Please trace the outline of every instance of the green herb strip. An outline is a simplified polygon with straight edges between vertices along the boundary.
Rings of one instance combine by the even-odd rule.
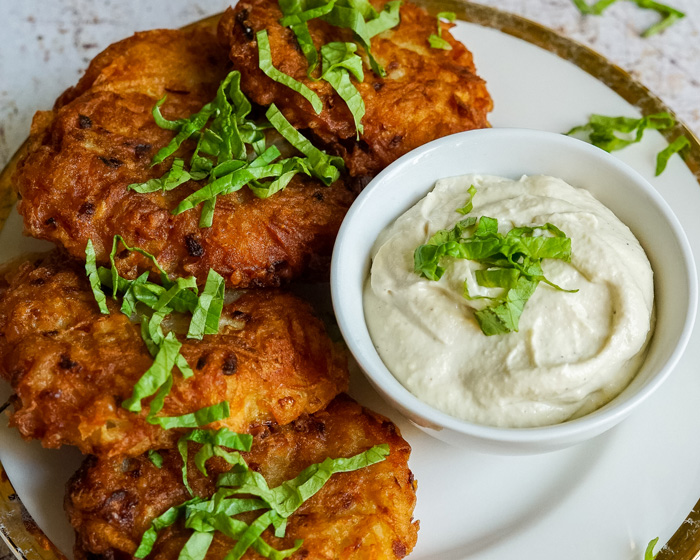
[[[325,185],[329,185],[338,179],[340,175],[339,169],[344,169],[344,164],[342,158],[335,156],[330,156],[318,149],[306,138],[288,122],[284,116],[273,103],[268,109],[266,113],[266,117],[274,128],[293,146],[308,158],[309,167],[311,174],[321,180]]]
[[[181,517],[185,517],[185,527],[194,530],[181,552],[180,558],[204,560],[211,544],[214,532],[219,531],[237,542],[227,555],[225,559],[238,560],[251,548],[263,557],[275,560],[282,560],[289,557],[301,547],[303,541],[297,540],[293,548],[277,551],[261,539],[266,528],[273,527],[275,536],[282,538],[286,531],[286,520],[307,500],[319,491],[333,474],[361,469],[385,460],[390,451],[388,444],[377,445],[364,452],[349,458],[327,459],[304,469],[298,476],[271,489],[261,474],[250,470],[238,451],[250,451],[253,436],[238,434],[222,429],[215,432],[211,430],[195,430],[178,441],[178,448],[183,461],[183,483],[192,494],[187,477],[188,441],[203,444],[195,457],[197,468],[206,475],[205,461],[216,455],[225,458],[232,466],[230,471],[219,476],[215,494],[208,500],[195,497],[178,506],[172,507],[153,520],[144,534],[135,554],[136,558],[144,558],[150,554],[161,530],[173,524]],[[250,525],[233,517],[239,514],[264,510]],[[242,498],[238,495],[250,495],[255,496]]]
[[[230,194],[239,190],[252,181],[273,177],[279,177],[284,171],[284,166],[281,162],[258,167],[248,166],[233,172],[215,180],[190,195],[181,202],[172,213],[179,214],[195,207],[206,200],[213,199],[220,195]]]
[[[135,384],[131,398],[123,400],[122,407],[132,412],[140,412],[142,408],[141,405],[141,400],[153,395],[157,392],[159,388],[167,382],[175,365],[176,359],[182,344],[175,337],[173,333],[168,333],[160,345],[158,352],[152,365]]]
[[[317,94],[302,83],[275,68],[272,62],[269,40],[268,35],[266,30],[259,30],[256,35],[259,57],[259,68],[269,77],[273,80],[286,86],[298,93],[311,104],[317,115],[323,110],[323,103]]]
[[[191,174],[184,169],[184,161],[180,158],[174,158],[171,169],[166,174],[159,178],[153,178],[144,183],[138,184],[132,184],[127,187],[139,193],[147,193],[159,191],[167,192],[190,180],[199,180],[206,176],[201,173],[195,173]]]
[[[153,450],[149,450],[147,454],[149,459],[156,468],[161,469],[163,465],[163,458],[157,451]]]
[[[203,292],[199,297],[195,309],[193,310],[187,337],[201,340],[204,335],[214,334],[218,333],[220,319],[223,308],[225,289],[225,282],[222,276],[211,269],[208,274],[207,280]]]
[[[660,539],[657,536],[656,538],[650,541],[647,546],[644,556],[644,560],[653,560],[656,558],[656,554],[654,554],[654,548]]]
[[[398,1],[388,2],[380,13],[376,12],[369,2],[365,0],[350,2],[346,0],[345,5],[340,5],[337,1],[333,10],[328,14],[319,18],[337,27],[350,29],[354,32],[357,41],[365,50],[373,72],[381,77],[386,77],[386,72],[373,56],[370,45],[371,38],[380,33],[396,26],[400,20],[399,9],[402,2]]]
[[[160,150],[153,159],[152,164],[154,166],[164,161],[166,158],[175,153],[182,143],[203,128],[211,117],[215,109],[211,104],[207,104],[198,112],[186,119],[179,121],[167,121],[167,128],[172,130],[176,124],[178,132],[168,145]],[[156,105],[153,112],[156,123],[160,125],[165,120],[156,118],[156,113],[160,114],[159,108],[166,99],[164,96]]]
[[[679,152],[691,146],[690,142],[686,136],[681,136],[677,138],[663,150],[658,153],[655,174],[657,177],[665,170],[670,157],[674,154]]]
[[[594,114],[589,117],[589,122],[584,125],[575,127],[569,131],[567,135],[583,134],[592,144],[608,152],[619,150],[642,140],[643,134],[646,129],[664,130],[675,126],[675,121],[669,113],[663,112],[636,119],[627,117],[616,117]],[[621,137],[617,133],[632,135],[632,137]]]
[[[279,0],[279,6],[283,16],[281,22],[287,20],[281,25],[289,26],[294,34],[301,49],[304,54],[307,61],[307,76],[311,76],[318,63],[318,54],[312,39],[307,23],[308,19],[302,16],[304,9],[301,0]],[[328,7],[332,9],[335,0],[333,0],[321,8]]]
[[[558,290],[574,292],[578,290],[563,290],[545,278],[540,263],[543,258],[552,258],[569,262],[571,255],[571,240],[553,224],[547,223],[541,226],[513,228],[505,235],[498,233],[498,220],[483,215],[479,218],[469,217],[459,221],[451,230],[440,230],[431,237],[427,244],[419,246],[414,252],[414,272],[436,282],[444,275],[447,258],[472,260],[484,265],[486,269],[475,271],[475,278],[478,285],[491,288],[501,288],[505,291],[487,307],[473,312],[482,332],[488,336],[517,331],[525,305],[534,292],[539,282],[544,282]],[[473,210],[472,201],[477,189],[472,185],[468,191],[470,198],[466,205],[456,211],[464,214]],[[490,299],[470,296],[466,280],[463,294],[466,299]],[[534,234],[548,232],[552,236]]]
[[[325,15],[331,11],[335,4],[335,0],[331,0],[326,4],[308,9],[303,6],[301,0],[279,0],[279,6],[284,16],[280,21],[281,25],[289,27],[295,35],[298,43],[304,54],[307,61],[307,76],[311,77],[318,64],[318,53],[313,42],[307,23],[310,20]]]
[[[101,287],[101,284],[96,265],[96,256],[92,240],[88,240],[86,247],[86,261],[85,268],[94,297],[102,314],[109,314],[109,310],[106,303],[106,297]]]
[[[308,62],[307,76],[311,76],[318,63],[318,55],[307,26],[308,21],[318,18],[334,26],[352,30],[358,43],[364,48],[373,71],[380,77],[386,76],[386,72],[372,55],[370,44],[371,38],[398,25],[400,21],[400,0],[389,1],[379,13],[368,0],[330,0],[320,4],[306,0],[278,0],[283,16],[280,21],[281,25],[291,27]]]
[[[150,553],[157,539],[158,532],[174,524],[180,516],[189,506],[202,501],[200,498],[195,498],[179,505],[170,508],[151,522],[151,526],[145,532],[137,549],[134,554],[135,557],[143,559]]]
[[[279,0],[279,5],[283,15],[279,23],[292,29],[307,60],[307,76],[313,80],[312,73],[318,65],[318,55],[309,31],[307,21],[318,18],[338,27],[351,29],[366,52],[373,71],[381,77],[387,74],[373,56],[370,49],[370,42],[372,37],[397,25],[400,21],[400,1],[388,2],[381,12],[377,12],[368,0],[330,0],[323,4],[310,6],[306,0]],[[361,58],[356,53],[357,47],[354,43],[332,42],[321,47],[321,57],[323,62],[321,79],[326,80],[346,103],[353,117],[358,140],[363,131],[361,121],[365,113],[365,104],[359,92],[350,79],[350,73],[360,82],[364,80]],[[296,82],[289,86],[295,91],[301,93],[302,84]],[[279,80],[264,70],[272,79]],[[269,43],[264,46],[269,49]]]
[[[230,472],[220,475],[216,485],[223,487],[231,487],[235,494],[248,494],[257,496],[261,499],[282,518],[288,518],[307,500],[318,492],[333,474],[358,470],[382,461],[389,455],[389,445],[383,444],[374,447],[363,453],[349,458],[327,459],[320,463],[314,464],[306,468],[295,478],[285,482],[276,488],[270,489],[261,474],[255,471],[248,470],[243,473]]]
[[[250,451],[252,444],[252,436],[245,434],[238,434],[222,427],[219,431],[207,430],[195,430],[180,438],[178,442],[178,449],[183,461],[182,473],[183,483],[191,495],[193,495],[188,479],[187,469],[188,455],[188,442],[193,441],[203,445],[195,458],[195,463],[200,471],[207,477],[207,473],[204,464],[208,459],[214,456],[220,456],[232,465],[246,465],[239,453],[224,451],[223,447],[240,451]]]
[[[224,280],[216,271],[210,270],[204,290],[199,297],[195,277],[179,278],[173,283],[151,253],[136,247],[130,247],[121,236],[115,235],[110,256],[110,268],[96,267],[96,258],[92,240],[88,241],[86,248],[86,270],[93,293],[102,313],[108,314],[103,286],[111,289],[114,299],[122,295],[121,311],[130,318],[137,313],[137,304],[141,304],[151,311],[150,317],[143,313],[140,318],[142,338],[154,359],[153,363],[136,383],[131,396],[121,404],[125,409],[137,413],[142,410],[142,400],[152,396],[146,420],[165,429],[197,427],[227,418],[230,412],[228,402],[222,402],[179,417],[161,417],[155,416],[163,409],[165,399],[174,384],[172,370],[177,366],[185,379],[195,374],[180,352],[181,344],[172,332],[164,334],[161,325],[166,316],[175,311],[192,314],[187,338],[201,339],[203,334],[217,334],[224,301]],[[162,286],[149,281],[147,271],[134,280],[129,280],[119,275],[115,260],[120,243],[129,252],[137,252],[152,261],[161,274]]]
[[[437,14],[437,34],[431,34],[429,37],[429,43],[432,48],[447,50],[452,50],[452,47],[449,42],[442,37],[442,30],[441,20],[445,20],[451,23],[456,22],[456,14],[453,12],[441,12]]]
[[[225,400],[220,403],[203,408],[191,413],[176,417],[155,417],[151,416],[147,418],[149,423],[160,426],[166,430],[177,428],[195,428],[213,423],[222,419],[229,417],[230,413],[229,403]]]
[[[372,38],[377,35],[395,27],[400,23],[400,7],[402,3],[400,0],[394,0],[385,4],[384,8],[379,13],[374,10],[369,2],[364,2],[364,5],[369,7],[372,11],[372,16],[366,21],[366,28],[370,38]]]
[[[670,6],[651,0],[629,0],[635,3],[638,7],[655,11],[660,15],[662,19],[642,32],[642,37],[647,38],[656,34],[664,30],[677,21],[685,17],[684,13]],[[584,0],[573,0],[573,2],[582,14],[587,15],[600,15],[611,5],[619,0],[599,0],[593,4],[589,4]]]
[[[321,47],[322,65],[322,74],[321,79],[327,81],[345,102],[353,117],[358,139],[363,132],[361,121],[365,113],[365,105],[361,95],[357,89],[352,83],[350,76],[352,74],[358,82],[362,82],[364,78],[361,58],[355,52],[358,48],[354,43],[332,42]]]
[[[187,171],[182,158],[174,158],[170,169],[163,176],[141,183],[129,185],[129,189],[142,193],[171,190],[186,182],[207,180],[204,185],[181,201],[172,212],[176,215],[202,205],[199,224],[203,228],[212,226],[217,196],[232,193],[247,186],[256,197],[266,198],[284,189],[298,172],[317,176],[327,185],[336,180],[343,165],[341,158],[331,157],[315,148],[312,164],[306,158],[294,157],[278,160],[282,156],[275,146],[267,147],[264,130],[273,127],[269,122],[255,123],[247,118],[251,110],[251,104],[240,89],[240,73],[234,70],[223,80],[219,87],[215,98],[197,113],[185,119],[170,121],[163,118],[159,110],[165,98],[157,103],[153,113],[156,123],[162,128],[179,131],[172,143],[158,152],[153,161],[160,162],[173,153],[188,138],[198,141]],[[249,147],[256,155],[249,159]],[[286,119],[282,119],[287,127],[292,128]],[[344,83],[344,92],[351,92]],[[307,142],[300,134],[294,134]],[[343,61],[347,66],[354,63]]]
[[[676,122],[672,115],[666,112],[661,112],[637,119],[628,117],[616,117],[593,114],[589,117],[589,122],[584,125],[575,127],[565,134],[572,136],[579,136],[594,145],[608,152],[623,149],[631,144],[641,142],[645,129],[660,130],[666,130],[675,126]],[[669,159],[672,155],[681,151],[691,145],[685,135],[677,138],[666,148],[657,155],[656,176],[660,175],[665,169]],[[617,133],[627,134],[626,138],[617,134]]]

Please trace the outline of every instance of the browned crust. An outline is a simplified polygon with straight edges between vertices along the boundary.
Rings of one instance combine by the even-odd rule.
[[[414,548],[419,524],[412,519],[415,502],[415,482],[407,464],[410,448],[393,424],[385,418],[363,408],[346,396],[340,396],[326,410],[300,419],[285,427],[265,426],[256,433],[252,451],[244,455],[250,467],[262,473],[271,487],[295,476],[308,465],[322,461],[327,457],[347,457],[364,451],[374,445],[388,442],[391,452],[385,461],[354,472],[333,475],[324,488],[307,502],[290,518],[285,539],[274,538],[267,530],[263,539],[277,548],[292,547],[295,539],[304,539],[303,547],[291,558],[295,560],[380,560],[404,557]],[[66,508],[77,535],[75,555],[77,560],[92,558],[131,558],[151,520],[170,507],[183,502],[189,497],[181,481],[181,461],[176,450],[163,451],[164,466],[159,470],[144,456],[126,461],[115,459],[88,459],[68,485]],[[190,534],[180,523],[162,532],[149,559],[174,560]],[[193,444],[189,464],[190,482],[196,495],[206,497],[213,493],[216,476],[229,468],[220,459],[208,461],[209,478],[202,477],[192,462]],[[206,558],[220,560],[232,546],[232,541],[218,534]],[[243,558],[260,559],[258,555],[250,551]]]
[[[135,383],[153,362],[140,334],[140,328],[119,311],[118,305],[109,298],[110,315],[100,315],[81,263],[70,262],[63,253],[56,252],[23,264],[6,276],[7,289],[0,289],[0,376],[10,382],[14,392],[11,422],[25,438],[39,439],[46,448],[73,444],[86,453],[111,455],[137,455],[149,449],[172,446],[180,435],[177,430],[166,431],[145,421],[147,405],[139,415],[121,408],[122,401],[130,397]],[[214,425],[244,432],[263,422],[288,423],[303,414],[323,409],[334,396],[347,388],[347,366],[344,354],[336,349],[308,304],[293,295],[276,290],[258,290],[245,293],[224,308],[219,335],[206,335],[201,342],[178,335],[183,344],[181,352],[196,374],[188,380],[174,371],[175,383],[160,416],[178,416],[225,400],[230,403],[231,417]],[[170,327],[183,334],[187,327],[175,323]]]
[[[403,154],[429,141],[452,133],[489,126],[486,117],[493,105],[482,79],[477,76],[471,53],[448,32],[449,25],[443,25],[443,37],[452,45],[452,50],[431,49],[427,38],[436,31],[437,20],[421,8],[405,1],[400,8],[401,22],[399,26],[372,39],[372,52],[388,73],[383,79],[371,72],[366,57],[364,82],[355,84],[365,103],[364,131],[359,142],[355,140],[356,131],[350,110],[327,82],[310,80],[307,76],[307,62],[291,30],[278,24],[282,14],[276,1],[267,0],[242,0],[222,16],[219,29],[220,41],[230,49],[230,58],[243,75],[242,88],[251,99],[262,105],[276,104],[295,127],[310,130],[316,138],[334,152],[344,157],[352,176],[372,176]],[[278,69],[303,83],[318,94],[324,103],[324,111],[317,116],[308,101],[289,88],[268,78],[258,67],[258,50],[255,32],[267,28],[273,63]],[[332,41],[354,41],[351,31],[337,28],[316,19],[308,23],[316,49]],[[374,7],[381,10],[385,1],[373,0]]]
[[[172,139],[174,132],[158,128],[150,112],[158,99],[169,96],[161,110],[168,120],[190,116],[213,98],[220,82],[230,69],[225,50],[219,46],[212,28],[204,26],[187,31],[159,30],[144,32],[110,46],[94,60],[79,83],[57,99],[55,110],[38,112],[33,121],[28,149],[12,179],[20,197],[18,209],[24,219],[25,234],[57,243],[77,258],[83,258],[88,238],[93,240],[99,261],[105,262],[115,234],[155,255],[167,272],[179,276],[195,275],[203,284],[210,267],[223,275],[230,287],[278,286],[296,277],[325,278],[337,230],[355,195],[343,178],[329,188],[313,178],[297,175],[286,190],[262,201],[245,189],[219,198],[212,228],[199,228],[200,207],[175,216],[170,213],[183,199],[202,185],[192,181],[171,191],[141,194],[128,190],[128,185],[164,175],[172,160],[151,168],[150,163],[155,153]],[[153,268],[149,261],[133,253],[126,258],[125,266],[141,269]],[[177,155],[187,158],[190,147],[184,146]]]

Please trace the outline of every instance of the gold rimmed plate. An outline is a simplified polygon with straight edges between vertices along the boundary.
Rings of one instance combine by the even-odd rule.
[[[394,418],[414,450],[410,464],[419,482],[417,516],[422,524],[414,559],[483,560],[530,556],[546,560],[611,560],[640,558],[647,542],[658,535],[664,543],[681,524],[700,494],[700,448],[692,444],[700,427],[700,381],[696,380],[694,365],[700,358],[700,341],[695,333],[684,358],[661,392],[630,419],[611,432],[587,444],[564,451],[536,457],[493,457],[450,448],[424,435],[386,406],[358,374],[353,379],[352,391],[361,402]],[[479,74],[487,80],[496,106],[490,120],[494,126],[520,127],[562,132],[585,122],[590,113],[633,116],[669,110],[662,102],[623,71],[593,51],[525,19],[490,8],[457,0],[421,1],[431,12],[454,11],[460,20],[453,33],[473,51]],[[66,554],[70,554],[71,532],[61,509],[62,485],[80,458],[70,450],[47,451],[21,441],[14,431],[0,428],[0,505],[0,532],[20,556],[32,560],[58,558],[59,551],[42,546],[52,542]],[[700,143],[682,123],[663,135],[650,131],[642,142],[615,154],[647,178],[674,209],[691,241],[700,238],[700,224],[696,218],[700,209]],[[20,239],[21,222],[12,208],[10,178],[17,156],[0,176],[0,220],[10,217],[0,236],[0,262],[35,246]],[[655,154],[680,133],[690,137],[691,147],[682,158],[674,155],[664,175],[654,178]],[[689,524],[673,539],[692,541]],[[63,464],[63,472],[38,466],[47,464]],[[0,403],[7,394],[7,387],[1,386]]]

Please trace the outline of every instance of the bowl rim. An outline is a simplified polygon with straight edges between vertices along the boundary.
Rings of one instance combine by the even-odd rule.
[[[583,440],[587,434],[596,435],[614,426],[649,397],[665,381],[677,364],[686,348],[694,327],[698,303],[698,277],[692,250],[686,234],[671,207],[653,186],[632,167],[601,149],[581,140],[561,134],[533,129],[503,127],[465,131],[434,140],[400,157],[371,180],[349,209],[338,233],[332,255],[330,279],[332,303],[340,331],[348,347],[364,374],[380,393],[392,396],[394,406],[413,412],[434,429],[448,429],[463,435],[499,443],[525,444]],[[448,149],[466,138],[477,143],[483,136],[501,138],[505,141],[559,142],[568,149],[582,152],[600,159],[628,178],[645,192],[663,216],[677,241],[682,257],[688,291],[688,306],[678,340],[669,357],[656,373],[636,393],[615,404],[616,398],[597,410],[578,418],[549,426],[517,428],[482,425],[452,416],[422,401],[401,384],[385,365],[388,376],[371,371],[362,356],[366,351],[373,352],[382,360],[375,348],[367,349],[357,342],[345,308],[346,301],[342,296],[343,276],[343,258],[351,243],[348,233],[378,189],[385,188],[386,180],[406,165],[425,157],[427,153]],[[440,177],[436,175],[425,194],[429,192]],[[362,304],[363,328],[368,330]]]

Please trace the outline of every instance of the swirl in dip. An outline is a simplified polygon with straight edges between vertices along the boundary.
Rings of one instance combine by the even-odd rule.
[[[585,415],[609,402],[628,385],[641,364],[651,332],[653,305],[653,273],[643,249],[628,227],[584,189],[575,188],[557,178],[541,176],[524,177],[517,181],[493,176],[470,175],[439,180],[431,192],[381,233],[373,248],[371,272],[364,289],[364,310],[372,340],[386,366],[408,390],[425,402],[453,416],[476,423],[502,427],[530,427],[550,425]],[[485,267],[476,261],[451,259],[442,278],[434,282],[414,272],[413,252],[439,230],[449,229],[466,217],[456,212],[468,198],[467,189],[473,184],[477,189],[469,216],[498,218],[499,234],[516,227],[554,224],[571,239],[571,261],[544,259],[541,264],[546,279],[576,294],[558,290],[541,281],[525,306],[517,332],[486,337],[473,314],[491,301],[474,296],[497,297],[504,289],[478,286],[473,271]],[[462,296],[466,280],[471,299]]]

